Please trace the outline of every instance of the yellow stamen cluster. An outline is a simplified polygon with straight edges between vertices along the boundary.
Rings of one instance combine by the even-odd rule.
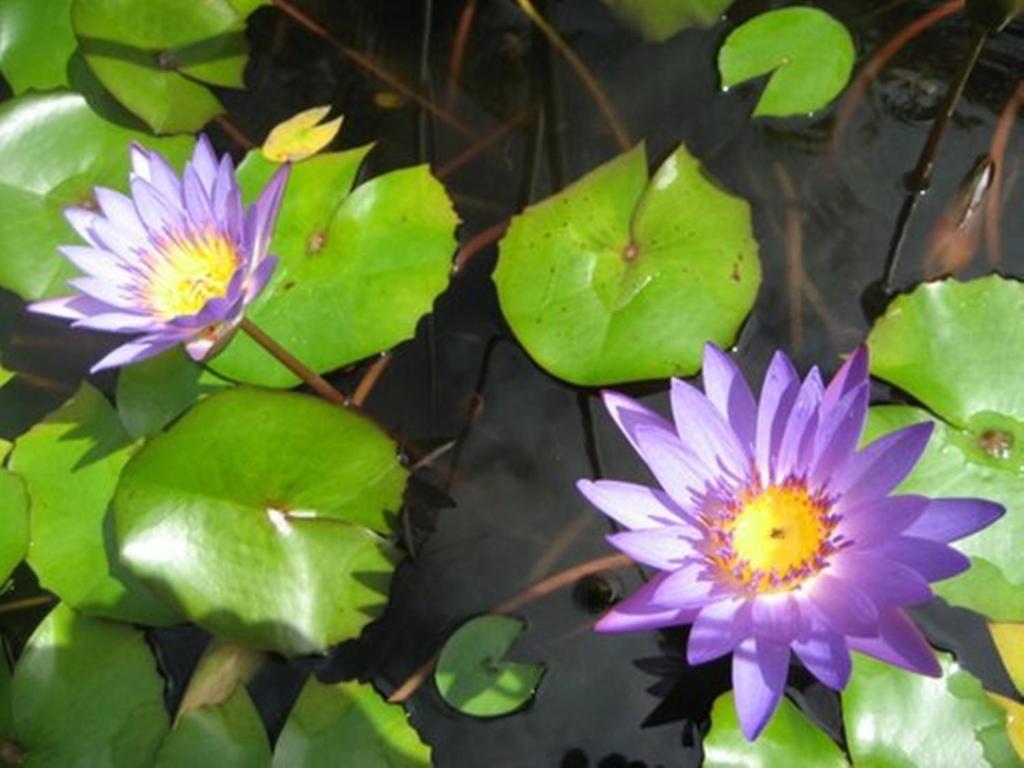
[[[828,514],[827,504],[812,496],[802,484],[787,484],[744,492],[717,525],[716,550],[713,559],[742,585],[759,593],[787,591],[795,588],[825,565],[825,558],[834,548],[830,539],[836,524]]]
[[[206,231],[168,235],[149,256],[151,269],[145,293],[150,307],[155,314],[166,319],[194,314],[200,311],[210,299],[225,296],[230,281],[239,266],[239,259],[234,244],[222,234],[211,228]]]

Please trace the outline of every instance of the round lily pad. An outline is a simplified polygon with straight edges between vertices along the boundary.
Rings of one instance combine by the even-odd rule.
[[[806,718],[800,710],[789,699],[783,698],[771,720],[755,742],[748,741],[741,731],[736,712],[733,692],[729,692],[716,699],[711,714],[712,728],[704,740],[704,768],[776,768],[805,765],[817,768],[846,768],[849,764],[840,748],[819,728]]]
[[[811,7],[790,7],[764,13],[744,23],[731,32],[719,52],[718,65],[723,88],[727,89],[756,78],[771,75],[754,111],[755,116],[784,116],[813,113],[828,105],[846,86],[852,73],[856,52],[851,35],[843,24],[825,12]]]
[[[728,347],[751,308],[762,276],[747,202],[724,191],[707,176],[696,159],[682,146],[672,153],[649,182],[642,144],[596,169],[561,192],[516,216],[500,245],[500,256],[494,275],[502,310],[514,333],[535,361],[554,375],[577,384],[596,385],[693,374],[700,368],[703,345],[709,340]]]
[[[393,442],[364,416],[306,395],[234,387],[201,401],[165,432],[152,439],[125,467],[115,494],[116,534],[120,558],[127,568],[191,620],[240,645],[292,654],[315,652],[357,635],[382,607],[396,558],[394,549],[377,531],[389,530],[389,517],[399,510],[406,477]]]
[[[485,615],[470,620],[457,629],[449,638],[440,654],[435,671],[435,683],[442,697],[449,705],[463,713],[475,717],[494,717],[519,710],[532,700],[545,669],[543,664],[506,661],[504,657],[516,639],[525,630],[525,622],[514,617],[498,615]]]
[[[378,766],[390,768],[414,768],[431,765],[431,751],[410,725],[401,706],[386,703],[371,686],[354,682],[328,685],[311,678],[305,685],[292,710],[277,742],[273,762],[275,768],[298,766],[305,768],[333,768],[341,763],[354,766]]]
[[[434,300],[446,287],[456,242],[453,234],[458,221],[446,192],[426,165],[394,171],[375,178],[349,191],[369,146],[342,152],[316,155],[293,166],[270,251],[281,259],[269,284],[247,311],[247,316],[304,363],[319,372],[326,372],[381,352],[413,336],[419,319],[430,311]],[[228,347],[210,363],[214,371],[230,379],[273,387],[293,387],[299,380],[282,365],[244,334],[238,334]],[[239,183],[251,198],[278,167],[256,152],[250,153],[239,169]]]
[[[232,385],[191,359],[180,346],[156,356],[121,369],[118,375],[116,399],[117,409],[126,431],[134,438],[155,435],[199,399]]]
[[[1024,620],[1024,562],[1014,541],[1024,534],[1024,324],[1024,284],[995,276],[965,283],[949,280],[927,284],[895,300],[869,334],[872,373],[914,396],[939,418],[927,452],[900,490],[934,496],[962,496],[987,498],[1005,505],[1008,514],[989,527],[955,545],[972,558],[972,568],[960,576],[937,585],[937,591],[948,600],[1001,620]],[[868,424],[871,437],[910,423],[934,418],[922,410],[901,408],[875,410]]]
[[[111,559],[111,522],[108,511],[118,476],[135,448],[119,424],[116,413],[101,394],[85,383],[67,403],[17,439],[9,464],[24,480],[31,500],[29,563],[43,586],[77,609],[120,620],[156,625],[173,624],[181,618],[158,600]]]
[[[6,582],[13,570],[25,557],[29,539],[29,525],[28,514],[29,500],[24,482],[19,476],[5,470],[0,470],[0,585]]]
[[[157,671],[156,662],[141,632],[125,625],[86,617],[61,604],[52,611],[32,635],[15,668],[12,684],[12,709],[17,741],[26,755],[26,765],[43,767],[92,766],[99,768],[149,768],[170,723],[163,702],[163,681]]]
[[[31,300],[70,292],[65,282],[77,272],[57,250],[59,245],[80,242],[80,238],[63,219],[62,209],[73,204],[94,207],[93,186],[106,186],[126,192],[128,184],[130,142],[137,141],[164,154],[173,162],[183,161],[195,143],[189,138],[157,139],[108,122],[94,114],[82,95],[66,92],[28,94],[0,105],[0,165],[4,168],[0,194],[0,207],[5,213],[0,219],[0,286]]]
[[[16,95],[30,89],[46,90],[68,85],[68,63],[77,44],[71,27],[70,10],[71,0],[4,0],[0,5],[0,70]]]
[[[943,672],[939,679],[913,673],[855,653],[851,681],[841,695],[847,743],[854,765],[875,765],[890,768],[917,768],[921,766],[1011,766],[1019,764],[1006,733],[1006,715],[987,696],[978,680],[959,668],[948,655],[939,654]]]
[[[224,109],[205,84],[240,88],[248,53],[243,16],[226,0],[116,0],[72,0],[72,18],[74,32],[86,61],[104,87],[131,112],[139,116],[157,133],[195,132]]]
[[[681,31],[693,27],[707,27],[713,25],[735,0],[603,0],[606,5],[627,24],[649,41],[663,42]]]
[[[200,707],[185,714],[163,741],[154,764],[158,768],[179,768],[208,766],[212,768],[269,768],[272,754],[269,739],[259,713],[244,687],[240,686],[223,702]]]

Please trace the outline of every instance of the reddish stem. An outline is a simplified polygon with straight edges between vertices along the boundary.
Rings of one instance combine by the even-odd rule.
[[[468,40],[477,8],[478,0],[467,0],[460,17],[456,33],[453,42],[449,65],[447,105],[450,110],[453,104],[461,76],[461,72]]]
[[[989,153],[994,165],[994,173],[989,194],[988,204],[985,211],[985,238],[989,265],[994,268],[1000,265],[1002,258],[1002,248],[1000,219],[1002,210],[1002,191],[1004,176],[1004,164],[1008,142],[1017,113],[1024,105],[1024,83],[1019,83],[1000,115],[993,137]]]
[[[473,256],[498,240],[503,236],[510,224],[509,220],[504,220],[482,232],[477,234],[463,245],[456,256],[452,270],[453,274],[458,274]]]

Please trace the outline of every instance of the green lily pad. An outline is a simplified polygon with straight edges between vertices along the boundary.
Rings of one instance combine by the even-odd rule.
[[[16,95],[30,89],[46,90],[68,85],[68,63],[77,44],[71,27],[70,10],[71,0],[4,0],[0,5],[0,70]]]
[[[218,704],[200,707],[185,714],[163,741],[155,762],[156,768],[269,768],[272,756],[269,739],[260,715],[245,688],[238,686],[230,697]]]
[[[655,42],[665,41],[679,32],[692,27],[708,27],[714,25],[735,0],[602,0],[606,5],[629,26],[634,29],[646,39]]]
[[[712,728],[704,740],[704,768],[779,768],[803,765],[819,768],[846,768],[849,764],[840,748],[820,729],[804,716],[802,712],[790,700],[783,698],[770,722],[755,742],[748,741],[741,731],[736,712],[733,692],[729,692],[717,697],[711,715]]]
[[[846,87],[851,75],[856,53],[851,35],[844,25],[823,11],[808,7],[790,7],[764,13],[742,24],[730,33],[719,52],[718,65],[723,88],[727,89],[756,78],[770,75],[767,85],[754,110],[754,116],[786,116],[813,113],[825,107]]]
[[[1002,710],[988,698],[979,681],[958,667],[949,655],[939,654],[943,674],[939,679],[919,675],[855,653],[852,677],[841,698],[848,746],[855,765],[895,768],[917,768],[921,766],[1020,766],[1006,733],[1006,717]]]
[[[12,708],[18,742],[27,754],[27,766],[88,766],[98,768],[149,768],[170,723],[163,704],[163,681],[157,671],[156,663],[141,632],[124,625],[83,616],[60,603],[34,632],[16,666],[12,686]]]
[[[370,768],[413,768],[431,765],[431,751],[410,725],[401,706],[386,703],[371,686],[354,682],[328,685],[311,678],[305,685],[280,735],[275,750],[273,764],[276,768],[332,768],[340,764]]]
[[[0,189],[0,259],[0,286],[30,300],[69,292],[65,282],[77,272],[57,250],[58,245],[80,243],[80,238],[63,219],[62,210],[69,205],[93,205],[93,187],[98,185],[126,191],[128,184],[130,142],[135,141],[164,154],[173,162],[182,162],[194,144],[191,138],[158,139],[112,124],[95,115],[82,95],[66,92],[28,94],[0,105],[0,167],[4,167]]]
[[[900,490],[934,496],[962,496],[987,498],[1005,505],[1008,514],[991,526],[955,545],[971,557],[974,566],[962,575],[937,585],[937,591],[948,600],[1001,620],[1024,620],[1024,563],[1013,541],[1024,532],[1024,390],[1020,383],[1024,374],[1024,328],[1018,329],[1024,308],[1024,284],[996,276],[965,283],[950,280],[927,284],[893,302],[869,334],[872,373],[913,395],[939,417],[928,451]],[[923,411],[909,408],[874,409],[867,435],[876,436],[913,422],[934,418]]]
[[[15,568],[24,558],[27,552],[29,536],[29,524],[28,513],[29,501],[25,485],[22,479],[13,473],[0,469],[0,584],[4,584]]]
[[[120,620],[155,625],[173,624],[180,618],[129,576],[109,555],[113,548],[108,510],[120,472],[135,448],[121,427],[113,409],[100,393],[85,383],[67,403],[17,439],[9,464],[24,480],[31,500],[30,543],[27,559],[43,586],[77,609]]]
[[[681,145],[649,181],[643,145],[596,169],[555,196],[528,208],[514,219],[500,246],[500,256],[494,275],[502,310],[517,338],[539,365],[558,377],[577,384],[596,385],[693,374],[700,368],[703,345],[707,340],[728,347],[751,308],[762,278],[748,203],[720,189]]]
[[[233,643],[291,654],[315,652],[356,636],[382,605],[396,557],[393,547],[376,532],[389,530],[387,515],[399,510],[407,472],[399,463],[395,444],[365,417],[311,396],[234,387],[201,401],[164,433],[153,438],[124,468],[115,496],[116,534],[122,563],[186,616]]]
[[[125,430],[134,438],[150,436],[159,432],[200,398],[232,385],[190,359],[181,347],[176,347],[152,358],[121,369],[118,375],[116,399],[118,412]]]
[[[519,710],[532,700],[545,669],[543,664],[506,661],[504,657],[516,639],[525,630],[525,622],[514,617],[499,615],[485,615],[470,620],[457,629],[449,638],[439,656],[435,672],[435,683],[442,697],[449,705],[463,713],[475,717],[494,717]]]
[[[307,365],[322,373],[382,352],[413,336],[419,319],[430,311],[434,300],[446,287],[455,245],[454,233],[458,220],[447,194],[426,165],[389,172],[349,191],[369,147],[318,155],[294,165],[270,250],[281,259],[274,275],[258,299],[247,309],[247,316]],[[272,387],[293,387],[299,380],[246,335],[241,334],[210,364],[214,371],[230,379]],[[239,182],[251,198],[278,167],[258,152],[250,153],[239,169]]]
[[[224,109],[207,85],[240,87],[247,58],[244,18],[227,0],[117,0],[73,0],[71,17],[74,31],[87,63],[105,88],[132,113],[138,115],[157,133],[196,132]]]
[[[935,428],[926,451],[911,474],[896,490],[901,493],[912,493],[935,497],[974,497],[990,499],[1006,506],[1007,514],[992,525],[953,545],[972,559],[972,567],[964,573],[933,585],[936,593],[952,603],[964,606],[997,620],[1024,620],[1024,563],[1020,557],[1017,536],[1024,536],[1024,478],[1015,467],[1000,467],[1005,460],[991,457],[980,448],[976,436],[936,420],[923,410],[907,406],[876,406],[870,410],[863,440],[867,442],[900,428],[924,421],[935,421]]]
[[[240,16],[247,17],[261,7],[272,5],[272,0],[227,0]]]

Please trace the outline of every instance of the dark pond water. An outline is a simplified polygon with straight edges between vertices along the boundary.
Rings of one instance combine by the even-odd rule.
[[[368,402],[368,410],[401,439],[418,471],[408,494],[406,540],[415,555],[398,570],[386,614],[359,639],[323,659],[275,660],[250,686],[274,735],[307,673],[331,680],[360,675],[390,693],[432,654],[456,626],[541,578],[607,553],[607,523],[573,491],[576,478],[599,474],[642,481],[645,474],[590,392],[568,387],[536,368],[513,340],[500,314],[489,277],[496,255],[493,245],[475,255],[441,298],[413,341],[402,345]],[[649,46],[617,24],[597,0],[549,2],[544,11],[595,73],[635,140],[644,139],[653,164],[683,141],[717,179],[752,203],[764,270],[762,292],[738,342],[737,359],[750,376],[759,379],[773,351],[782,346],[803,367],[818,363],[829,373],[868,330],[860,294],[881,275],[909,172],[970,36],[964,20],[947,20],[908,45],[873,84],[835,146],[833,117],[756,122],[749,119],[759,87],[720,93],[713,60],[723,37],[735,22],[785,3],[737,1],[726,24]],[[529,624],[513,655],[547,664],[536,701],[523,713],[490,721],[472,720],[448,708],[427,684],[408,703],[412,719],[442,766],[556,766],[697,765],[711,701],[728,687],[728,660],[689,670],[682,658],[686,631],[598,637],[588,627],[612,595],[633,591],[643,575],[627,568],[529,604],[519,612]],[[478,137],[514,120],[506,135],[446,178],[463,220],[462,243],[619,152],[591,98],[509,0],[479,0],[458,92],[448,94],[447,71],[463,0],[296,0],[296,4],[348,46],[450,107]],[[248,135],[261,138],[274,123],[310,105],[331,103],[347,116],[342,145],[378,141],[365,175],[425,161],[440,169],[473,142],[359,70],[337,50],[273,9],[262,9],[251,20],[252,57],[245,91],[222,94],[234,122]],[[941,148],[933,184],[911,220],[895,283],[905,289],[932,270],[924,257],[933,230],[978,156],[988,150],[994,125],[1024,68],[1024,26],[1017,24],[988,43]],[[107,341],[24,315],[20,300],[5,295],[0,303],[0,351],[7,366],[27,373],[0,392],[0,435],[15,436],[69,395]],[[994,690],[1010,691],[980,619],[936,603],[919,614],[935,644],[952,650]],[[861,60],[936,2],[816,2],[852,28]],[[1001,272],[1024,276],[1024,225],[1019,156],[1009,152]],[[172,682],[168,696],[176,700],[206,639],[199,630],[177,629],[151,635]],[[842,738],[836,697],[794,671],[789,689],[833,735]],[[2,614],[3,631],[17,648],[45,609]],[[663,383],[629,389],[663,411],[668,409]],[[992,269],[982,248],[957,273],[972,276]],[[37,591],[24,568],[16,574],[14,600]],[[240,152],[239,146],[214,129],[218,149]],[[893,393],[879,386],[876,400],[892,400]],[[359,371],[338,377],[350,386]],[[113,377],[99,380],[111,392]]]

